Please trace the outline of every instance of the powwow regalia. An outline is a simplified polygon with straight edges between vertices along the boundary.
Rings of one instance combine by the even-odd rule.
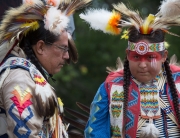
[[[105,138],[109,137],[116,138],[126,137],[127,138],[144,137],[148,138],[167,137],[176,138],[180,137],[180,72],[180,68],[176,63],[175,57],[172,57],[170,67],[168,61],[166,61],[162,64],[162,68],[157,76],[147,83],[140,82],[133,76],[129,70],[129,61],[125,60],[124,66],[118,58],[118,70],[111,70],[106,80],[100,87],[97,92],[91,105],[91,110],[89,119],[85,131],[85,137],[90,138]],[[150,14],[147,18],[142,19],[138,11],[134,11],[130,9],[123,3],[113,4],[114,10],[111,12],[105,9],[90,9],[80,15],[80,17],[88,23],[93,30],[100,30],[106,33],[114,35],[119,35],[124,28],[129,28],[123,36],[125,38],[132,37],[128,41],[127,53],[128,59],[132,62],[149,62],[151,67],[156,70],[158,67],[158,62],[166,49],[164,40],[159,42],[152,43],[148,36],[159,31],[165,34],[171,34],[169,35],[180,36],[169,31],[170,26],[180,26],[180,0],[163,0],[156,15]],[[130,40],[133,38],[137,38],[141,36],[145,39],[135,42]],[[148,58],[152,52],[155,58]],[[144,41],[146,38],[151,42]]]
[[[68,138],[67,128],[68,130],[68,124],[64,124],[62,117],[63,113],[63,104],[60,98],[57,98],[55,91],[48,82],[48,79],[52,76],[39,64],[41,71],[34,63],[35,58],[32,58],[34,53],[27,47],[32,44],[20,45],[22,41],[25,41],[24,37],[27,37],[31,33],[36,31],[40,28],[45,28],[45,30],[54,36],[60,36],[62,32],[68,28],[69,18],[75,11],[86,6],[91,0],[44,0],[43,2],[40,0],[23,0],[22,5],[16,8],[10,8],[5,14],[1,23],[0,28],[0,98],[0,137],[20,138],[21,137],[37,137],[46,138],[50,137],[57,138]],[[73,40],[70,34],[68,34],[68,50],[69,58],[68,62],[72,61],[77,62],[77,51]],[[32,36],[30,40],[38,39]],[[48,40],[52,38],[45,38]]]

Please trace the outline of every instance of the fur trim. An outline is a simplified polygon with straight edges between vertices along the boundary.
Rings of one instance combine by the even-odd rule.
[[[140,134],[139,138],[158,138],[159,136],[159,131],[155,126],[154,124],[150,123],[148,124],[147,125],[147,126],[142,128],[141,130],[141,134]]]

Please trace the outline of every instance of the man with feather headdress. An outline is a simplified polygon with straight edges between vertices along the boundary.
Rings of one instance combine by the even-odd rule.
[[[142,19],[138,11],[134,11],[126,7],[124,3],[113,4],[114,10],[112,13],[104,9],[91,9],[79,16],[88,23],[89,23],[91,28],[115,35],[120,34],[123,28],[128,27],[128,30],[123,37],[128,39],[128,46],[126,50],[126,58],[123,65],[119,59],[118,61],[118,70],[110,70],[110,72],[106,79],[99,88],[91,105],[90,115],[85,131],[85,138],[136,138],[134,137],[142,138],[180,138],[180,67],[175,64],[169,64],[168,57],[168,52],[165,47],[164,37],[166,33],[169,34],[180,37],[180,36],[169,31],[169,27],[174,26],[180,26],[180,0],[163,0],[158,13],[155,15],[149,14],[148,18]],[[172,59],[171,61],[177,61]]]
[[[18,7],[18,5],[13,5],[14,8],[7,10],[2,20],[0,27],[0,106],[0,138],[11,137],[9,138],[31,137],[35,138],[36,137],[46,138],[50,137],[55,138],[67,138],[68,136],[67,130],[68,125],[64,124],[63,117],[63,104],[60,98],[57,98],[54,90],[47,81],[55,74],[59,72],[66,63],[77,62],[77,51],[73,40],[68,30],[69,18],[76,10],[87,5],[92,0],[42,0],[23,0],[22,4]]]

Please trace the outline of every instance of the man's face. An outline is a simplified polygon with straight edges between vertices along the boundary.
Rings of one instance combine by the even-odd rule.
[[[69,55],[68,51],[63,50],[63,48],[68,48],[68,36],[66,31],[65,31],[60,34],[62,35],[60,35],[58,40],[52,44],[50,44],[46,45],[44,49],[43,56],[40,57],[40,62],[41,64],[49,74],[54,74],[60,71],[60,70],[64,65],[65,64],[67,59],[69,59]]]
[[[167,55],[167,51],[163,51],[165,52],[163,54],[158,52],[149,52],[144,55],[140,55],[134,51],[131,51],[127,50],[126,53],[127,53],[127,57],[129,62],[129,66],[131,73],[137,80],[141,82],[146,83],[150,81],[156,77],[159,73],[162,67],[163,62],[165,62]]]

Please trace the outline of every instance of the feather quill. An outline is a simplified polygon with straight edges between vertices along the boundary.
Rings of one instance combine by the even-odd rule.
[[[116,63],[116,67],[117,71],[124,69],[124,65],[123,62],[120,57],[118,57]]]
[[[180,26],[180,16],[176,17],[165,17],[167,18],[163,17],[159,18],[155,20],[153,24],[152,23],[150,27],[152,27],[154,32],[155,30],[160,29],[169,29],[170,26]]]
[[[6,14],[3,20],[2,19],[2,24],[0,28],[0,34],[1,40],[0,42],[5,41],[7,41],[14,36],[17,36],[17,33],[21,30],[22,32],[20,33],[26,32],[27,34],[27,30],[30,28],[26,27],[22,28],[21,25],[25,23],[30,23],[35,21],[36,20],[40,19],[42,20],[44,18],[43,15],[46,11],[46,10],[45,6],[41,5],[25,5],[21,6],[18,8],[11,8]],[[21,28],[18,28],[19,27]],[[12,30],[14,31],[11,31]]]
[[[37,69],[36,71],[33,66],[30,69],[30,74],[33,79],[34,80],[36,84],[35,89],[35,91],[33,91],[34,99],[33,97],[33,102],[35,106],[36,111],[38,112],[39,116],[43,116],[50,117],[54,115],[58,102],[56,96],[56,95],[53,90],[49,83],[47,83],[47,82],[44,78]]]
[[[59,5],[58,8],[59,9],[63,12],[65,11],[71,2],[71,0],[61,0]]]
[[[114,4],[113,3],[113,7],[121,13],[127,18],[127,21],[128,19],[131,24],[135,26],[138,31],[139,29],[139,27],[142,26],[143,22],[142,18],[140,16],[138,11],[133,11],[127,8],[124,3],[121,2],[121,3],[116,4],[118,5]]]
[[[150,27],[153,22],[154,22],[155,18],[155,16],[151,14],[149,14],[149,16],[145,19],[143,24],[140,28],[140,32],[143,34],[150,34],[152,30],[152,28]]]
[[[80,9],[85,6],[91,2],[91,0],[75,0],[71,2],[66,9],[65,12],[66,15],[69,16],[75,12],[75,10],[76,10]]]
[[[105,72],[111,73],[112,72],[116,72],[124,69],[124,66],[122,61],[120,57],[118,57],[116,61],[116,68],[108,67],[106,67],[107,71]]]
[[[38,28],[38,26],[34,21],[38,19],[43,19],[43,14],[45,13],[46,9],[43,5],[39,4],[40,5],[30,5],[26,4],[16,8],[12,8],[6,12],[6,14],[3,19],[0,28],[0,45],[1,43],[0,50],[1,48],[0,57],[0,61],[2,61],[8,52],[9,51],[13,48],[15,43],[9,44],[10,41],[11,43],[12,38],[15,42],[15,39],[19,40],[21,34],[27,34],[28,31],[32,29],[33,30]],[[27,24],[27,23],[29,23],[28,27]],[[8,45],[7,49],[5,46],[7,46]],[[36,24],[36,28],[34,25]]]
[[[34,22],[22,24],[21,27],[22,28],[27,28],[24,32],[25,36],[30,30],[34,31],[38,29],[39,27],[39,25],[37,21],[34,21]]]
[[[166,33],[177,37],[180,37],[180,35],[178,35],[167,30],[165,30],[161,29]],[[167,45],[167,47],[166,50],[168,47]]]
[[[64,117],[63,119],[67,122],[71,124],[73,126],[81,130],[84,130],[85,128],[85,124],[83,124],[75,120],[65,116]]]
[[[81,109],[89,114],[90,114],[90,108],[87,106],[79,102],[76,102],[77,106]]]

